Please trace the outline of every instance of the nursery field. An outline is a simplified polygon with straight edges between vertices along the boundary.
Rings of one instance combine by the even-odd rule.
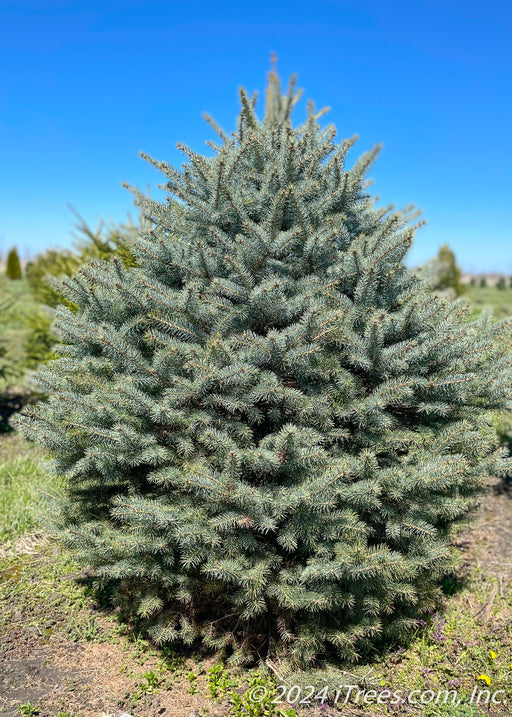
[[[493,286],[485,287],[477,287],[467,286],[467,292],[466,296],[476,314],[485,309],[490,310],[496,318],[502,318],[512,315],[512,288],[508,288],[501,290]]]
[[[271,14],[238,2],[218,13],[201,1],[190,3],[130,3],[129,8],[66,2],[66,13],[29,2],[6,15],[13,95],[5,127],[9,140],[0,243],[0,717],[512,717],[512,266],[504,213],[508,205],[505,118],[512,105],[502,91],[505,16],[432,7],[328,2],[301,13],[303,3],[273,3]],[[255,60],[267,56],[264,87],[258,88]],[[475,164],[468,152],[474,136],[486,138]],[[25,166],[36,184],[36,201],[28,203]],[[169,44],[167,26],[180,30]]]
[[[324,703],[323,685],[314,685],[315,693],[292,691],[293,684],[282,679],[278,664],[270,663],[266,673],[255,670],[238,671],[225,666],[218,655],[194,652],[174,653],[149,643],[135,625],[126,625],[93,589],[90,576],[49,535],[40,512],[46,490],[61,490],[46,468],[44,454],[11,431],[4,420],[0,441],[0,715],[39,715],[43,717],[118,717],[122,714],[144,717],[313,717],[342,715],[405,715],[423,717],[444,717],[511,714],[506,700],[512,701],[512,499],[505,482],[491,477],[475,518],[458,534],[457,543],[461,555],[457,570],[443,581],[444,602],[411,637],[409,644],[396,644],[365,667],[365,693],[348,701],[342,696],[336,705]],[[1,318],[0,334],[4,346],[16,354],[20,367],[27,362],[25,346],[28,333],[23,317],[33,308],[27,283],[23,280],[2,283],[2,296],[12,300]],[[512,314],[512,289],[468,287],[467,297],[476,312],[488,307],[496,318]],[[16,376],[10,381],[10,394],[23,393],[27,389]],[[399,697],[376,702],[388,690]],[[310,703],[296,704],[308,694]]]

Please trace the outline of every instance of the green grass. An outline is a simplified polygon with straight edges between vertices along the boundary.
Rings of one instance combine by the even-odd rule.
[[[398,689],[407,694],[414,690],[456,690],[462,704],[458,707],[447,703],[441,712],[436,704],[425,707],[425,717],[437,717],[443,715],[480,714],[475,704],[470,704],[470,698],[476,686],[479,690],[490,689],[491,693],[503,690],[501,696],[509,701],[511,697],[512,655],[512,627],[510,621],[512,594],[510,584],[504,589],[498,578],[488,575],[482,568],[475,568],[463,589],[446,601],[446,609],[442,615],[436,614],[430,618],[426,626],[418,630],[416,635],[408,646],[387,654],[382,663],[376,665],[376,673],[382,686],[393,691]],[[486,604],[494,587],[496,595],[489,619],[484,621],[479,618],[477,609]],[[483,680],[484,674],[489,681],[487,685]],[[462,712],[463,704],[467,712]]]
[[[7,635],[12,626],[15,612],[20,611],[32,627],[36,627],[39,635],[43,640],[48,639],[53,632],[77,641],[101,640],[106,638],[101,629],[96,629],[93,638],[85,633],[85,625],[91,622],[94,617],[92,610],[94,602],[85,589],[73,577],[79,575],[80,568],[70,555],[60,549],[53,542],[46,542],[33,554],[10,555],[0,558],[0,635]],[[77,628],[79,624],[82,632],[78,635]]]
[[[25,442],[15,433],[0,435],[0,541],[10,541],[30,531],[37,531],[40,526],[40,513],[44,500],[44,491],[49,488],[56,489],[57,481],[49,472],[45,466],[45,455],[41,450]]]
[[[491,286],[489,287],[467,286],[467,292],[464,296],[468,298],[474,313],[479,313],[485,309],[490,310],[495,318],[500,319],[512,315],[512,288],[508,288],[501,290]]]

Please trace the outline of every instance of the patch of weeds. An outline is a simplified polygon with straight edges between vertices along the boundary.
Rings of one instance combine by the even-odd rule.
[[[206,675],[207,687],[210,695],[215,701],[219,701],[223,699],[228,691],[238,686],[238,681],[233,678],[228,670],[227,671],[222,663],[217,663],[207,670]]]
[[[229,717],[299,717],[294,708],[282,708],[276,701],[279,697],[274,679],[255,670],[250,677],[247,688],[242,694],[234,691],[230,691],[226,694],[229,698],[230,708]]]
[[[189,681],[190,685],[189,689],[186,691],[190,694],[198,694],[198,689],[197,682],[199,677],[201,673],[201,670],[198,671],[190,670],[188,674],[186,675],[186,679]]]
[[[185,665],[186,661],[184,656],[178,656],[173,653],[167,653],[157,662],[159,671],[164,672],[168,672],[181,674],[184,670]]]
[[[460,703],[462,704],[442,704],[429,706],[425,706],[424,717],[480,717],[481,713],[476,705]]]
[[[153,694],[158,691],[161,681],[160,676],[156,674],[153,670],[151,670],[143,674],[144,681],[141,682],[133,696],[133,699],[137,701],[147,694]]]
[[[104,634],[102,629],[94,617],[78,616],[73,618],[68,625],[67,632],[68,637],[75,642],[86,641],[103,641]]]
[[[217,703],[221,702],[229,704],[229,712],[227,717],[298,717],[294,708],[284,708],[278,703],[279,695],[276,684],[273,678],[258,671],[251,672],[248,680],[242,676],[236,676],[221,663],[216,663],[206,671],[206,683],[210,698]]]
[[[18,705],[18,709],[21,715],[25,717],[34,717],[40,714],[40,709],[34,706],[29,702]]]
[[[126,649],[131,651],[130,657],[136,662],[141,665],[145,662],[148,656],[158,656],[159,654],[145,637],[142,633],[132,632],[131,631],[126,633]]]
[[[512,584],[482,573],[476,568],[469,577],[462,590],[453,594],[446,603],[444,612],[436,612],[423,621],[407,648],[400,648],[387,654],[377,667],[380,684],[391,691],[400,690],[405,698],[413,691],[456,690],[458,703],[423,705],[421,717],[474,717],[483,713],[493,715],[504,714],[502,705],[485,703],[485,691],[478,705],[472,695],[486,689],[493,695],[502,690],[501,697],[509,701],[512,697],[510,687],[512,676],[512,628],[510,620],[510,601],[512,594]],[[391,705],[367,708],[369,713],[388,714],[395,713]]]

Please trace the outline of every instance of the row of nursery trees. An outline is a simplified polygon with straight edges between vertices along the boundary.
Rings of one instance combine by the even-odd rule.
[[[58,286],[67,301],[56,309],[57,357],[38,371],[37,380],[48,400],[26,409],[17,422],[25,434],[51,452],[54,470],[67,477],[66,495],[55,496],[52,517],[62,540],[97,574],[98,584],[159,643],[194,644],[221,650],[234,665],[273,659],[300,670],[367,659],[388,640],[404,640],[438,602],[440,577],[453,566],[452,532],[478,501],[487,476],[508,470],[512,463],[499,444],[493,424],[497,412],[511,407],[512,367],[506,323],[471,317],[467,302],[440,295],[403,263],[416,229],[414,213],[376,208],[365,176],[377,153],[373,151],[348,164],[354,138],[336,143],[336,128],[320,126],[321,113],[309,102],[304,122],[294,126],[291,117],[299,98],[292,79],[286,95],[272,71],[261,118],[255,97],[240,91],[241,110],[231,135],[209,120],[219,138],[210,157],[182,147],[186,159],[181,168],[150,160],[165,175],[170,201],[162,204],[134,191],[146,225],[130,239],[129,257],[90,261]]]

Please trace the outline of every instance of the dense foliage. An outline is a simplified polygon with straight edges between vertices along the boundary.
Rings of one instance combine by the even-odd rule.
[[[470,319],[468,305],[435,294],[402,263],[414,233],[410,214],[378,209],[366,189],[365,174],[376,153],[365,154],[349,168],[347,158],[353,139],[336,144],[334,127],[321,128],[311,103],[304,124],[292,128],[291,112],[298,99],[292,84],[286,97],[271,74],[263,121],[256,114],[256,100],[241,92],[242,109],[232,136],[217,128],[221,140],[210,157],[183,148],[188,160],[181,169],[154,162],[165,174],[172,201],[162,204],[135,193],[149,226],[130,246],[137,265],[129,268],[120,260],[91,262],[61,286],[75,310],[63,306],[56,310],[62,357],[39,371],[39,382],[51,399],[27,411],[21,421],[26,434],[52,451],[56,471],[68,477],[68,493],[55,518],[68,545],[94,570],[119,603],[132,608],[158,642],[195,642],[227,649],[236,663],[270,655],[286,655],[300,667],[330,657],[354,660],[383,638],[406,635],[420,615],[435,604],[437,580],[451,564],[450,531],[474,504],[486,475],[507,467],[488,413],[509,403],[511,396],[511,360],[498,341],[504,324]]]
[[[27,368],[32,369],[55,356],[53,348],[58,338],[52,331],[53,310],[62,303],[72,310],[76,309],[75,304],[66,297],[59,288],[59,281],[73,276],[81,266],[94,259],[108,260],[118,256],[126,267],[134,264],[134,259],[130,251],[130,245],[144,222],[138,227],[129,218],[126,223],[118,225],[100,222],[94,230],[77,214],[78,222],[75,226],[75,245],[73,249],[48,249],[38,255],[26,266],[26,275],[35,304],[32,310],[23,314],[22,318],[26,334],[24,345]]]

